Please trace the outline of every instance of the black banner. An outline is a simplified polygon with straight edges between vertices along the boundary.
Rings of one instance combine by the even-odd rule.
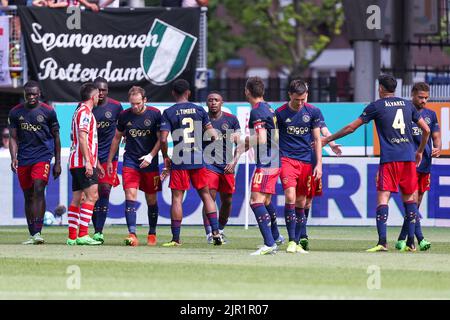
[[[145,87],[149,101],[172,101],[170,83],[179,77],[188,80],[194,86],[199,36],[200,9],[171,8],[115,9],[110,9],[97,13],[90,11],[72,11],[68,12],[64,9],[56,9],[25,7],[19,7],[22,29],[25,41],[28,65],[32,78],[40,82],[43,95],[45,100],[63,102],[78,101],[80,84],[87,81],[92,81],[100,75],[109,81],[110,96],[121,101],[127,101],[127,92],[132,85]]]

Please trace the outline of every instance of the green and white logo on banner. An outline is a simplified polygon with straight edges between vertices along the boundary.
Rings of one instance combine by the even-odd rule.
[[[141,55],[141,66],[144,71],[145,78],[155,85],[161,86],[166,84],[177,78],[185,69],[197,41],[197,38],[166,23],[156,18],[146,38],[150,40],[142,50]]]

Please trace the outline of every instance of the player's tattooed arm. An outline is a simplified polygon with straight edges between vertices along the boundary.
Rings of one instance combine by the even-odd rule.
[[[116,129],[115,135],[111,143],[110,150],[108,155],[107,166],[107,173],[108,175],[112,175],[114,171],[112,162],[116,154],[120,144],[121,140],[124,135],[124,132],[122,132]]]
[[[54,179],[58,179],[61,174],[61,148],[60,133],[58,128],[53,128],[52,131],[52,135],[54,139],[55,159],[55,163],[53,167],[53,175]]]
[[[9,147],[11,158],[11,170],[15,173],[17,173],[18,163],[17,157],[18,145],[17,140],[18,138],[17,133],[17,129],[15,128],[10,128],[10,140]]]
[[[354,121],[343,128],[336,133],[328,137],[323,137],[322,140],[322,145],[324,146],[330,143],[331,142],[346,136],[354,132],[361,126],[365,123],[363,121],[360,117]]]

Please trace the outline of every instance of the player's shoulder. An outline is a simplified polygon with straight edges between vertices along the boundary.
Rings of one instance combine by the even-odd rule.
[[[119,101],[112,98],[108,97],[108,104],[119,106],[121,106],[121,103]]]
[[[88,114],[92,111],[83,103],[79,103],[75,111],[76,114],[79,115],[82,113],[88,113]]]
[[[158,108],[151,106],[146,105],[147,112],[148,111],[149,111],[153,113],[161,114],[161,112]]]
[[[279,113],[284,111],[287,110],[288,106],[288,103],[286,103],[276,109],[276,112]]]
[[[40,102],[39,106],[40,104],[40,108],[41,106],[44,110],[49,111],[54,111],[54,108],[51,106],[43,102]]]
[[[437,115],[435,111],[426,107],[423,108],[423,109],[425,113],[432,116],[436,116],[437,118]]]
[[[203,112],[207,113],[207,112],[204,107],[194,103],[190,103],[191,106],[195,108],[201,112]]]
[[[127,115],[131,112],[132,108],[128,108],[128,109],[123,110],[119,113],[119,117],[123,117]]]
[[[432,110],[425,107],[423,110],[421,114],[421,117],[425,120],[428,125],[432,124],[434,121],[435,123],[438,121],[436,112]]]
[[[24,104],[22,103],[20,103],[16,105],[10,110],[10,114],[13,114],[24,108]]]
[[[312,113],[321,113],[321,111],[318,107],[308,103],[305,103],[304,108],[305,106],[306,110]]]
[[[259,103],[259,107],[257,108],[261,108],[263,110],[268,110],[272,112],[273,112],[273,109],[269,102],[264,101]]]
[[[368,104],[365,108],[371,110],[380,109],[384,109],[386,106],[386,99],[379,99],[374,101],[373,101]]]
[[[232,114],[227,112],[223,112],[223,116],[226,118],[232,119],[233,120],[237,120],[237,117],[236,116]]]

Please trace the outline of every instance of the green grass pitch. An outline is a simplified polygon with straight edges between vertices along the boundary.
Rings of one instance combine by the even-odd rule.
[[[160,244],[170,240],[170,227],[158,227],[158,247],[146,247],[146,227],[138,227],[139,247],[126,247],[121,243],[126,234],[126,226],[114,226],[105,228],[105,245],[97,247],[68,247],[64,244],[66,237],[66,227],[45,227],[43,235],[48,243],[40,246],[26,246],[19,244],[27,238],[27,229],[23,227],[0,227],[0,299],[187,299],[192,300],[215,299],[414,299],[450,299],[450,230],[443,228],[424,228],[424,234],[433,243],[429,252],[401,253],[395,250],[394,245],[399,228],[388,228],[390,252],[380,253],[367,253],[363,250],[376,245],[376,227],[309,227],[311,253],[307,255],[285,253],[286,243],[275,256],[249,256],[262,241],[257,226],[246,230],[239,226],[227,227],[226,232],[229,243],[218,248],[206,243],[203,228],[199,226],[184,226],[181,232],[183,246],[174,248],[163,248]],[[80,271],[80,282],[74,282],[73,267]],[[73,283],[80,283],[80,289],[74,288]],[[286,234],[285,227],[279,227],[282,234]]]

